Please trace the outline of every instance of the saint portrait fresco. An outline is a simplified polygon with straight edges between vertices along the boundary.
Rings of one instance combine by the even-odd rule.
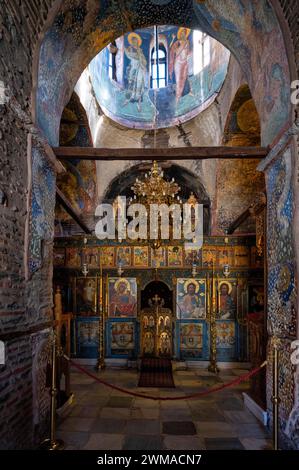
[[[184,28],[179,28],[177,35],[177,41],[174,37],[170,47],[169,72],[170,79],[174,74],[176,83],[176,104],[178,104],[180,99],[183,95],[183,94],[188,76],[188,63],[192,56],[192,52],[190,46],[190,42],[188,38],[190,34],[190,29]]]
[[[75,312],[80,316],[93,316],[97,315],[97,278],[85,277],[87,278],[77,278],[75,284]]]
[[[140,113],[142,109],[141,104],[143,100],[143,95],[145,90],[145,86],[147,73],[147,61],[141,48],[142,43],[142,39],[140,35],[136,33],[130,33],[128,36],[128,41],[130,45],[124,49],[126,57],[130,60],[130,64],[127,68],[127,74],[128,86],[126,94],[126,99],[123,105],[124,107],[130,102],[137,103],[137,108]]]
[[[109,290],[108,288],[109,316],[112,317],[136,317],[137,313],[137,283],[135,278],[109,278],[108,282]]]
[[[219,281],[218,290],[218,318],[222,320],[233,320],[236,318],[237,298],[236,300],[237,292],[236,287],[233,282],[227,280]]]
[[[206,318],[206,284],[205,280],[190,278],[192,279],[177,279],[177,318],[182,319],[202,319]]]

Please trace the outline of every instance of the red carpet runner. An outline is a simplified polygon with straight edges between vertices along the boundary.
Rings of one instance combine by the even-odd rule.
[[[175,388],[172,371],[172,367],[171,360],[167,359],[157,358],[143,358],[141,364],[141,372],[138,387],[146,387],[169,388]]]

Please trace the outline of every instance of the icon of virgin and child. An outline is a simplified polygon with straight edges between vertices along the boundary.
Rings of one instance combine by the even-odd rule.
[[[110,279],[109,286],[109,316],[114,317],[132,317],[136,316],[137,308],[137,286],[135,289],[135,285],[131,284],[129,280],[124,278],[120,278],[116,279]]]
[[[185,294],[178,292],[179,298],[178,304],[179,308],[179,312],[178,313],[181,319],[201,319],[206,317],[205,296],[205,292],[200,289],[200,285],[198,281],[194,280],[186,280],[183,285],[179,285],[179,287],[183,287],[184,293]]]

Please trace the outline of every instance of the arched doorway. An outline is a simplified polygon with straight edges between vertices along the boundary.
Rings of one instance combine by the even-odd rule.
[[[160,357],[172,358],[174,347],[173,343],[174,329],[173,304],[173,293],[169,288],[166,283],[158,280],[154,280],[145,287],[141,294],[141,303],[140,326],[141,330],[140,341],[140,351],[142,357]]]

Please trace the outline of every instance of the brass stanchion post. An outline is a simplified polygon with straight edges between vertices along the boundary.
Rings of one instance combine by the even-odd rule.
[[[280,401],[279,394],[279,379],[278,375],[279,373],[278,369],[279,359],[279,352],[278,339],[274,337],[273,342],[273,347],[274,351],[272,360],[273,368],[272,375],[273,373],[273,394],[272,398],[273,408],[273,444],[274,450],[279,450],[279,405]]]
[[[209,322],[210,320],[210,364],[207,371],[217,374],[219,370],[217,366],[217,333],[216,316],[216,312],[218,305],[218,279],[217,277],[216,298],[216,309],[214,306],[214,263],[213,266],[213,270],[211,284],[211,296]]]
[[[56,334],[54,330],[53,334],[52,349],[52,364],[51,387],[51,405],[50,428],[50,438],[43,441],[41,445],[41,449],[44,450],[54,451],[57,450],[64,450],[65,446],[64,441],[56,438],[56,399],[57,395],[56,380],[56,361],[57,343]]]
[[[104,348],[105,340],[105,313],[104,300],[103,302],[104,296],[104,291],[103,272],[102,255],[102,251],[100,248],[100,294],[99,299],[100,297],[99,316],[99,356],[97,366],[98,371],[105,369],[105,346]]]

